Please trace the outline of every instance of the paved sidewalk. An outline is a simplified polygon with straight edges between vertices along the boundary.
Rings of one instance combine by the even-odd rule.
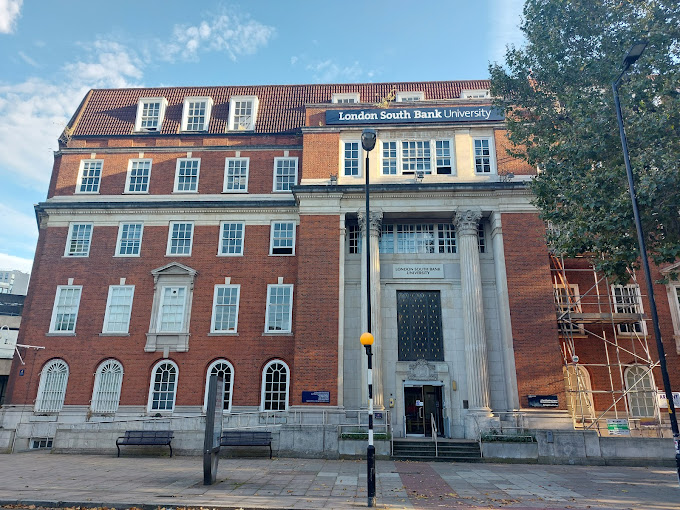
[[[358,508],[366,506],[366,465],[364,461],[308,459],[224,458],[220,460],[217,485],[207,486],[202,485],[202,459],[198,457],[120,457],[85,455],[61,455],[44,452],[0,455],[0,505],[42,503],[53,506],[110,506],[167,507],[312,509],[317,508]],[[553,509],[593,508],[591,509],[680,509],[680,487],[673,469],[657,468],[440,463],[377,461],[377,508],[452,508],[462,510],[474,508]]]

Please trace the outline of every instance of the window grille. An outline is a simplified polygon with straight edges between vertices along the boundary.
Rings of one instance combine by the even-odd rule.
[[[148,193],[149,187],[149,182],[151,166],[151,160],[132,160],[130,163],[130,168],[128,174],[128,182],[127,191],[131,193]]]
[[[295,229],[295,223],[291,222],[272,222],[271,247],[271,254],[277,255],[294,254]]]
[[[220,255],[241,255],[243,252],[243,245],[244,223],[223,223],[222,227],[220,249]]]
[[[227,158],[226,161],[225,180],[224,191],[247,191],[249,162],[248,158]]]
[[[139,255],[140,253],[142,237],[143,225],[142,223],[128,223],[120,225],[120,240],[117,254],[121,256],[126,256]]]
[[[63,406],[69,374],[69,369],[67,364],[62,360],[53,360],[46,365],[41,374],[38,395],[36,401],[36,411],[41,412],[59,412]]]
[[[474,139],[475,167],[475,172],[483,174],[491,172],[491,166],[490,143],[489,139]]]
[[[104,333],[127,333],[129,329],[129,324],[134,291],[134,286],[126,285],[110,286],[104,325]]]
[[[193,223],[181,223],[173,222],[171,225],[171,236],[169,250],[168,249],[169,254],[182,255],[189,255],[191,252],[192,241]]]
[[[422,172],[425,174],[431,174],[431,153],[429,141],[402,141],[402,174],[413,174],[416,172]]]
[[[160,332],[180,332],[183,330],[186,293],[186,287],[164,287],[163,291],[160,315]]]
[[[197,191],[199,174],[200,159],[179,159],[178,161],[177,172],[176,191],[180,192],[183,191]]]
[[[359,147],[359,142],[344,142],[344,176],[359,176],[359,160],[360,156]]]
[[[626,389],[628,390],[628,395],[629,409],[632,416],[637,418],[644,417],[652,417],[656,416],[656,389],[651,372],[646,366],[636,365],[626,369],[625,374]]]
[[[151,406],[150,407],[151,410],[161,410],[172,411],[174,408],[176,389],[177,375],[177,368],[173,363],[167,362],[161,362],[155,369],[153,375]]]
[[[229,412],[231,405],[231,395],[233,379],[233,375],[232,366],[225,360],[218,360],[212,364],[208,372],[208,378],[206,381],[206,396],[207,394],[207,386],[210,376],[214,375],[221,376],[223,379],[224,384],[223,393],[223,411]]]
[[[263,376],[263,398],[262,406],[263,410],[271,410],[275,411],[282,410],[286,410],[288,405],[288,368],[283,362],[275,361],[266,366]]]
[[[118,361],[112,360],[108,360],[99,365],[95,377],[95,381],[92,402],[92,411],[98,413],[116,413],[119,403],[123,374],[123,370],[122,366]]]
[[[81,292],[81,286],[60,286],[57,290],[57,294],[53,316],[51,332],[74,332],[75,330]]]
[[[274,191],[290,191],[297,181],[297,158],[275,158],[275,182]]]

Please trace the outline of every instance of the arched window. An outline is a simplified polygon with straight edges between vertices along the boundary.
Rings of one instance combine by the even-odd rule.
[[[123,374],[123,367],[117,360],[109,359],[100,364],[96,372],[91,407],[92,411],[96,413],[116,413],[119,403]]]
[[[223,406],[223,411],[228,412],[231,410],[231,404],[233,381],[233,366],[227,360],[221,359],[212,363],[208,369],[206,379],[206,385],[204,401],[204,410],[207,409],[207,401],[209,377],[212,375],[222,376],[224,381]]]
[[[60,359],[56,359],[47,363],[42,370],[35,407],[35,411],[42,412],[57,412],[61,410],[63,406],[68,379],[69,373],[69,368],[66,362]]]
[[[563,367],[565,380],[567,407],[575,423],[585,423],[593,420],[595,416],[591,383],[589,374],[585,368],[579,365],[571,365]]]
[[[178,367],[173,361],[165,360],[158,363],[154,368],[152,373],[149,396],[148,407],[148,411],[171,411],[174,409],[176,394],[178,374]]]
[[[263,371],[261,402],[261,410],[265,411],[270,410],[278,411],[279,410],[287,410],[288,404],[289,382],[289,368],[282,360],[273,360],[266,365]]]
[[[652,417],[656,416],[656,389],[651,372],[648,367],[641,365],[635,365],[626,369],[625,376],[626,389],[628,390],[628,397],[629,409],[632,416],[637,418],[642,417]]]

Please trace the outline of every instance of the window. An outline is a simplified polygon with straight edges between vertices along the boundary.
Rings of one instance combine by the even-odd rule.
[[[220,247],[218,255],[223,256],[234,256],[243,255],[243,241],[245,224],[242,222],[222,222],[221,225]]]
[[[415,102],[424,100],[424,92],[418,92],[410,91],[408,92],[396,92],[396,102]]]
[[[95,374],[95,380],[92,398],[91,408],[94,413],[115,413],[118,408],[123,376],[123,367],[117,360],[109,359],[100,364]]]
[[[478,233],[478,249],[479,253],[486,253],[486,244],[485,231],[483,223],[479,222],[477,229]]]
[[[192,246],[193,222],[170,222],[167,251],[166,255],[191,255]]]
[[[381,141],[381,170],[383,175],[413,175],[417,173],[425,175],[435,173],[439,175],[451,175],[455,173],[453,149],[454,145],[452,139],[432,139],[430,140],[419,140]]]
[[[345,141],[343,144],[343,164],[344,170],[343,172],[345,176],[361,176],[360,167],[361,169],[360,160],[360,141]]]
[[[177,387],[178,371],[177,365],[172,361],[166,360],[158,363],[154,368],[152,372],[148,406],[148,411],[173,411],[175,404],[176,393]]]
[[[109,291],[104,321],[103,333],[113,333],[124,334],[128,333],[134,292],[134,285],[113,285],[109,287]]]
[[[490,98],[490,91],[487,89],[476,89],[474,90],[462,90],[460,97],[463,99],[471,99]]]
[[[474,148],[474,158],[475,172],[478,174],[490,174],[495,172],[494,164],[492,154],[492,144],[490,138],[477,138],[473,140]]]
[[[456,244],[455,229],[453,225],[448,223],[437,223],[435,224],[383,224],[379,245],[379,251],[386,254],[399,253],[410,253],[433,254],[456,253]]]
[[[248,188],[249,162],[249,158],[225,158],[225,174],[223,192],[247,192]]]
[[[353,92],[351,93],[334,93],[332,96],[332,102],[339,104],[352,104],[360,102],[360,96],[358,92]]]
[[[76,325],[82,286],[58,286],[55,299],[49,332],[52,333],[74,333]]]
[[[273,222],[271,226],[270,251],[270,255],[294,255],[295,251],[295,232],[296,230],[294,222]]]
[[[639,286],[635,284],[628,285],[612,285],[612,293],[614,304],[615,312],[625,314],[643,314],[642,304]],[[625,335],[646,334],[646,329],[643,321],[632,321],[628,323],[617,324],[617,329],[619,333]]]
[[[232,96],[230,100],[228,129],[231,131],[253,131],[255,127],[258,105],[258,98],[255,96]]]
[[[565,383],[567,407],[572,418],[577,423],[584,423],[594,420],[595,416],[591,383],[590,377],[588,372],[583,366],[571,364],[563,367]]]
[[[123,257],[128,256],[140,256],[143,231],[143,223],[121,223],[119,227],[116,251],[114,255]]]
[[[297,183],[297,172],[298,158],[294,157],[292,158],[284,157],[282,158],[275,158],[274,165],[274,191],[291,191],[292,187]]]
[[[289,370],[287,365],[281,360],[273,360],[266,365],[263,371],[262,385],[261,406],[261,411],[284,411],[288,409],[289,379]]]
[[[346,226],[347,232],[348,246],[349,254],[361,254],[361,230],[359,225],[355,225],[351,224]]]
[[[64,256],[69,257],[88,257],[89,255],[92,232],[92,224],[90,223],[81,224],[75,223],[71,223],[69,226],[69,231]]]
[[[582,309],[581,306],[579,288],[577,284],[567,284],[567,286],[560,284],[554,284],[554,298],[558,314],[558,321],[560,333],[564,335],[571,334],[578,334],[583,333],[583,327],[571,321],[570,313],[581,313]]]
[[[267,303],[265,333],[290,333],[292,330],[292,302],[293,284],[278,284],[276,285],[268,285],[267,294]]]
[[[211,97],[187,97],[184,101],[181,130],[190,132],[203,131],[208,131],[211,108],[213,103]]]
[[[648,367],[640,365],[634,365],[627,368],[625,372],[625,382],[628,395],[629,410],[632,416],[637,418],[646,417],[652,417],[656,416],[656,398],[657,390],[654,383],[651,371]]]
[[[91,159],[89,160],[82,160],[80,166],[79,176],[77,190],[78,193],[98,193],[100,184],[103,164],[103,160],[95,160]]]
[[[236,333],[237,331],[240,285],[216,285],[214,293],[213,309],[211,325],[211,333]]]
[[[51,449],[53,445],[53,437],[41,437],[39,438],[31,438],[29,442],[29,449]]]
[[[231,408],[231,402],[233,382],[233,366],[227,360],[221,359],[212,363],[208,369],[207,373],[204,403],[204,410],[207,409],[208,385],[210,376],[214,375],[221,376],[224,384],[223,391],[223,406],[222,408],[224,412],[230,412]]]
[[[187,291],[186,287],[168,287],[162,287],[161,294],[161,300],[159,310],[158,331],[162,333],[172,333],[184,331],[184,323]]]
[[[174,190],[176,192],[197,192],[200,166],[200,158],[179,158],[177,161]]]
[[[156,132],[161,130],[162,125],[167,104],[167,99],[162,98],[139,98],[135,127],[135,131],[143,131]]]
[[[35,412],[59,412],[63,407],[69,374],[69,368],[65,361],[58,358],[47,363],[44,367],[41,373],[38,392],[35,407]]]
[[[150,175],[152,163],[152,159],[133,159],[129,161],[125,190],[126,193],[149,193],[149,187]]]

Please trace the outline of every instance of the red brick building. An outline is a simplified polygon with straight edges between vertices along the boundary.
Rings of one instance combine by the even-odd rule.
[[[389,425],[394,436],[429,435],[433,419],[441,436],[473,439],[484,431],[522,422],[527,428],[586,428],[617,413],[631,418],[632,429],[659,419],[656,391],[661,376],[652,367],[656,349],[648,345],[637,288],[614,288],[599,280],[597,304],[579,298],[587,293],[580,261],[551,260],[527,184],[535,170],[506,155],[507,141],[503,119],[490,105],[487,81],[338,85],[264,86],[92,90],[86,95],[60,139],[47,199],[36,206],[40,235],[18,343],[45,347],[23,353],[24,365],[15,360],[2,418],[8,450],[60,442],[63,448],[89,448],[67,432],[76,429],[96,434],[146,426],[183,430],[185,449],[195,449],[201,429],[207,374],[225,374],[225,426],[281,425],[280,450],[305,450],[284,437],[284,428],[316,423],[337,438],[338,424],[360,420],[366,405],[366,360],[357,338],[366,328],[365,295],[371,291],[375,352],[375,403],[384,410],[377,426]],[[679,291],[677,283],[658,290],[672,382],[678,386]],[[378,144],[368,155],[372,205],[369,219],[363,214],[366,156],[359,137],[366,126],[377,129]],[[367,234],[370,240],[372,284],[367,290],[365,260]],[[643,391],[625,392],[627,383]]]

